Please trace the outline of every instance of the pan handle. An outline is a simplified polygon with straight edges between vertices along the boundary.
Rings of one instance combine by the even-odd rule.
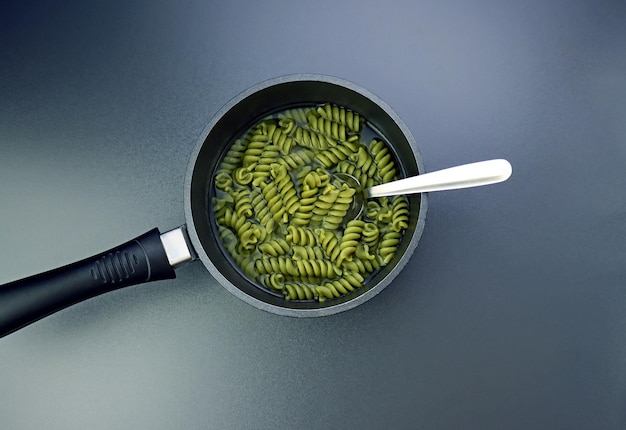
[[[125,243],[102,253],[66,266],[35,275],[0,286],[0,337],[5,336],[38,320],[64,308],[95,296],[124,287],[152,281],[176,278],[174,267],[180,263],[192,259],[191,252],[184,253],[172,245],[184,235],[184,226],[162,234],[156,228]]]

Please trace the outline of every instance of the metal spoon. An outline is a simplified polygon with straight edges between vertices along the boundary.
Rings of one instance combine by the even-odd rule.
[[[345,219],[356,219],[363,210],[365,200],[369,198],[436,191],[459,189],[499,183],[508,179],[512,172],[512,165],[505,159],[495,159],[485,161],[477,162],[444,169],[386,183],[363,189],[359,181],[353,176],[346,173],[336,172],[335,176],[344,181],[357,190],[355,194],[353,204],[346,215]]]

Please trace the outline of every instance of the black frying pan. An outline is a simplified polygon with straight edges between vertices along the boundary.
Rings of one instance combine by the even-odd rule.
[[[320,303],[311,301],[288,301],[257,286],[244,277],[230,262],[218,244],[209,210],[212,181],[221,157],[234,139],[258,120],[274,112],[298,105],[331,103],[343,106],[361,114],[369,123],[391,146],[403,178],[424,173],[423,162],[413,136],[398,116],[386,103],[368,91],[342,79],[318,75],[303,74],[277,78],[259,84],[243,92],[228,103],[214,116],[201,135],[191,157],[184,185],[184,202],[186,225],[162,234],[156,229],[100,254],[60,268],[0,286],[0,336],[4,336],[57,311],[92,297],[124,287],[151,281],[175,278],[175,268],[185,262],[199,259],[219,282],[234,295],[260,309],[280,315],[299,317],[313,317],[329,315],[355,307],[374,296],[389,284],[408,262],[421,236],[424,226],[427,207],[427,194],[408,195],[411,210],[409,226],[393,260],[368,281],[363,287],[347,295]]]

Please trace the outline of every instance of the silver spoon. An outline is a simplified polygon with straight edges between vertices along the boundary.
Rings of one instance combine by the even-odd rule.
[[[369,198],[438,191],[459,189],[487,185],[502,182],[508,179],[512,172],[512,165],[505,159],[494,159],[452,167],[390,182],[364,189],[356,178],[346,173],[335,172],[336,177],[347,182],[357,190],[354,199],[354,203],[346,215],[345,219],[356,219],[363,210],[365,200]]]

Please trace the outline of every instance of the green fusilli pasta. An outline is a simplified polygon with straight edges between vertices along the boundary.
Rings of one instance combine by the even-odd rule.
[[[297,144],[303,147],[315,150],[323,150],[337,145],[337,142],[329,137],[317,132],[301,127],[296,127],[294,135],[294,138]]]
[[[391,262],[409,224],[410,209],[406,197],[368,199],[363,215],[353,221],[344,219],[357,191],[334,175],[340,172],[353,175],[365,188],[396,179],[398,170],[391,152],[383,140],[376,137],[367,142],[360,140],[365,121],[358,113],[330,103],[307,108],[292,108],[264,118],[235,140],[218,165],[214,178],[214,195],[211,202],[218,238],[225,251],[246,276],[261,287],[282,295],[288,300],[331,300],[357,290],[382,267]]]
[[[395,165],[392,158],[392,155],[386,145],[383,141],[374,139],[370,145],[370,150],[377,168],[377,175],[381,183],[391,182],[396,175]]]
[[[336,105],[326,104],[317,108],[315,112],[318,116],[326,120],[330,120],[346,127],[352,132],[360,132],[362,127],[362,119],[358,113],[352,111]]]

